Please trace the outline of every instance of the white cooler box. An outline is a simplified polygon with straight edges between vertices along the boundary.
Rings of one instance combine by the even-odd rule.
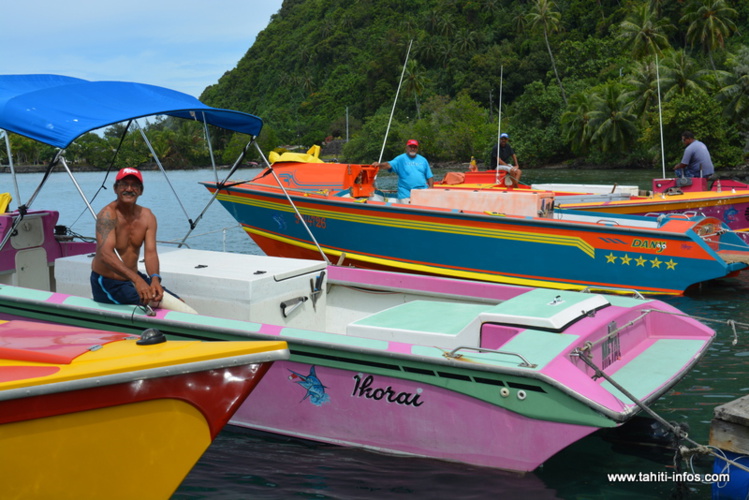
[[[314,329],[322,329],[325,325],[325,287],[327,276],[322,285],[323,293],[318,294],[314,308],[311,293],[310,280],[314,283],[326,266],[324,262],[305,260],[165,247],[159,247],[160,272],[164,286],[182,298],[200,314],[254,322]],[[90,277],[92,256],[80,255],[56,260],[55,273],[57,292],[91,298]],[[284,317],[281,306],[281,302],[290,301],[302,297],[307,297],[300,305]],[[145,266],[141,261],[138,268],[145,273]]]

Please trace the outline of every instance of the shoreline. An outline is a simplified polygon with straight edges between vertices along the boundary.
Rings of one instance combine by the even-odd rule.
[[[613,171],[620,170],[651,170],[658,176],[661,169],[651,168],[652,169],[597,165],[571,166],[563,164],[551,164],[539,167],[521,167],[526,171],[543,170],[609,170]],[[433,169],[441,171],[447,170],[462,171],[468,171],[468,163],[456,162],[436,162],[432,164]],[[732,177],[749,177],[749,168],[742,166],[727,170],[720,169],[716,172],[721,178]],[[47,169],[47,165],[14,165],[15,174],[32,173],[44,173]],[[89,166],[76,166],[71,168],[71,172],[106,172],[105,169]],[[169,169],[165,171],[182,171],[212,169],[211,165]],[[156,171],[159,169],[154,165],[148,165],[138,169],[144,171]],[[0,165],[0,174],[11,173],[9,165]],[[231,165],[217,165],[216,170],[228,170]],[[240,168],[261,168],[255,166],[247,165]],[[55,169],[60,172],[65,169]]]

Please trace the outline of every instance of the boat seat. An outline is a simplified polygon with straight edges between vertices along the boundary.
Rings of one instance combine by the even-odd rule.
[[[469,327],[482,313],[492,309],[494,305],[420,300],[415,300],[385,310],[353,322],[347,325],[346,334],[352,336],[396,341],[400,342],[445,347],[474,344],[476,339],[470,341],[461,333],[470,332]],[[474,335],[478,338],[478,330]]]

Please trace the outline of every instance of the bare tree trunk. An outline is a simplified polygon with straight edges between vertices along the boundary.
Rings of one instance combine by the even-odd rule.
[[[544,29],[544,34],[545,40],[550,57],[553,69],[559,86],[561,91],[561,93],[565,106],[567,106],[567,100],[566,96],[560,77],[559,77],[555,62],[553,55],[548,38],[546,29]]]

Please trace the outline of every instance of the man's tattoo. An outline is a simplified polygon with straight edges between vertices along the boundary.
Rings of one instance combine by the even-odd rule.
[[[101,246],[101,245],[107,238],[109,234],[116,226],[117,219],[110,217],[106,217],[102,213],[97,219],[96,224],[97,242],[97,246]]]

